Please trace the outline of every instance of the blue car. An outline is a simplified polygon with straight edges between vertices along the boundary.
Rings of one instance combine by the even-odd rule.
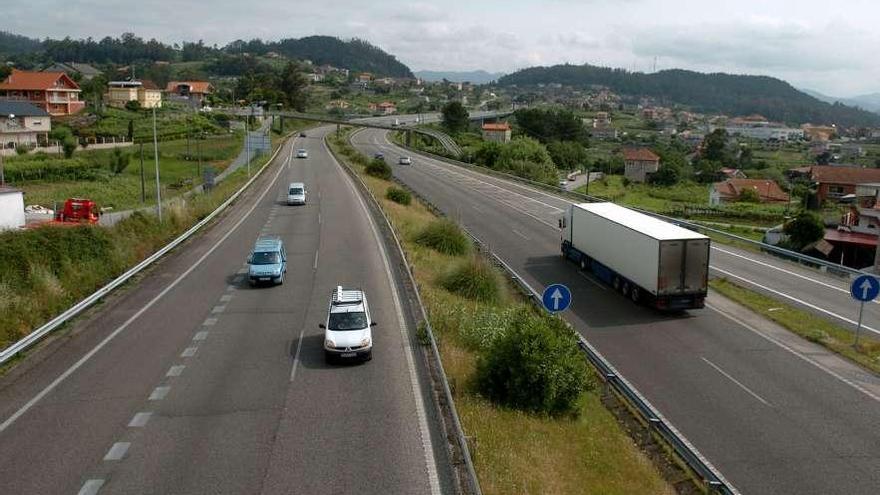
[[[284,248],[283,243],[279,238],[272,238],[262,237],[257,240],[253,249],[248,258],[248,282],[253,286],[264,283],[270,283],[276,285],[283,284],[284,280],[284,275],[287,271],[286,258],[286,252]]]

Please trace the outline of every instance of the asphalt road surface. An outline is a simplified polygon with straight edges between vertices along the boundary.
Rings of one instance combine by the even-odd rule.
[[[448,491],[451,477],[428,386],[410,325],[404,321],[390,272],[373,224],[350,179],[330,157],[321,138],[328,127],[287,143],[274,163],[215,226],[162,261],[139,284],[111,298],[88,317],[29,356],[0,381],[0,494],[245,494],[440,493]],[[323,331],[317,327],[325,316],[331,289],[339,284],[366,290],[375,321],[373,361],[356,365],[326,366],[323,357]],[[259,235],[280,235],[287,247],[289,268],[283,286],[250,288],[244,277],[244,260]],[[288,182],[305,182],[309,203],[298,207],[283,205]],[[292,151],[300,146],[309,150],[309,159],[292,158]]]
[[[364,130],[352,137],[357,148],[369,154],[382,149],[398,178],[469,229],[538,291],[552,283],[565,283],[572,289],[574,303],[565,317],[744,494],[877,494],[880,480],[880,379],[783,331],[770,329],[763,321],[710,294],[709,308],[670,316],[633,304],[561,258],[556,221],[568,202],[543,192],[414,154],[412,166],[397,165],[397,157],[411,154],[388,142],[385,130]],[[720,246],[712,254],[712,266],[776,290],[790,292],[836,312],[845,310],[847,296],[839,291],[845,284],[823,274]]]

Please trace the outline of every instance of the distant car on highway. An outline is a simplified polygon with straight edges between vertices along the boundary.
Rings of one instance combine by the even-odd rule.
[[[373,159],[384,159],[384,154],[381,152],[376,152],[373,157],[375,158]]]
[[[399,159],[399,164],[404,165],[412,165],[412,161],[411,157],[407,156],[401,156]]]
[[[286,252],[281,239],[274,237],[260,237],[256,242],[254,247],[247,259],[248,267],[248,282],[253,286],[263,283],[283,284],[284,280],[284,274],[287,270],[286,259]]]
[[[371,327],[375,326],[377,322],[372,321],[365,292],[358,289],[345,289],[341,286],[337,286],[331,293],[331,298],[326,322],[318,325],[326,331],[324,344],[325,358],[328,363],[338,359],[359,359],[368,360],[372,359],[372,349],[373,345]]]
[[[299,137],[303,137],[303,138],[307,137],[306,133],[304,132],[300,132],[299,135]]]
[[[306,201],[306,193],[305,188],[303,183],[299,182],[290,183],[288,187],[287,204],[290,205],[305,205]]]
[[[306,149],[297,149],[296,153],[296,157],[299,158],[308,158],[308,153]]]

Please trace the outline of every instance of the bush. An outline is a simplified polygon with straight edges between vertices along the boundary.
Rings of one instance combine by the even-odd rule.
[[[441,219],[433,221],[419,232],[417,234],[413,240],[420,245],[425,246],[447,255],[463,255],[468,251],[469,243],[468,239],[457,225],[453,222],[447,219]]]
[[[502,283],[498,273],[482,258],[475,256],[459,264],[443,277],[441,281],[441,286],[448,291],[471,300],[487,303],[496,303],[501,299]]]
[[[367,174],[382,179],[387,180],[392,177],[392,171],[390,166],[382,158],[375,158],[366,165],[365,170]]]
[[[389,187],[386,193],[386,198],[399,204],[404,205],[411,205],[411,194],[407,191],[403,189],[391,186],[393,187]]]
[[[479,390],[490,399],[503,405],[531,412],[554,415],[571,414],[578,411],[582,394],[593,386],[584,357],[579,352],[575,336],[562,320],[544,315],[537,315],[524,308],[511,322],[512,326],[495,343],[494,347],[479,359],[477,370],[477,383]]]
[[[125,109],[131,111],[139,111],[141,108],[140,102],[136,100],[132,100],[125,103]]]

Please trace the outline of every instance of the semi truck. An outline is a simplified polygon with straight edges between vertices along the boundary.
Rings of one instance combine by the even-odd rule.
[[[558,223],[561,229],[561,250],[564,257],[577,263],[582,270],[591,272],[598,278],[637,304],[643,304],[665,311],[675,311],[702,308],[707,294],[708,282],[710,239],[704,235],[611,202],[572,204]]]

